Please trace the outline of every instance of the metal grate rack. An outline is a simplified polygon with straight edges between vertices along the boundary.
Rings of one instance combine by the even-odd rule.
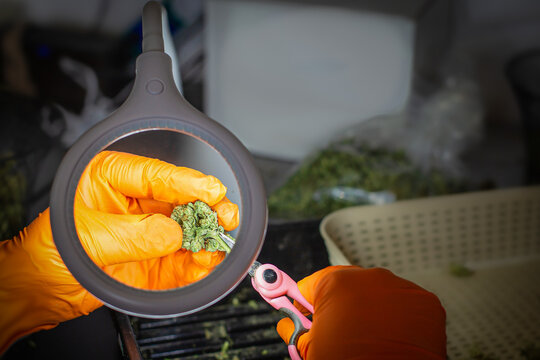
[[[217,304],[209,308],[187,316],[155,320],[134,317],[116,313],[116,318],[125,357],[131,360],[139,359],[198,360],[252,360],[256,359],[277,360],[289,359],[287,348],[275,330],[276,324],[283,316],[263,301],[251,285],[250,279],[246,278],[233,292]],[[298,280],[328,265],[328,255],[319,231],[319,221],[306,221],[269,225],[265,242],[258,261],[272,263],[284,270],[294,279]]]
[[[142,356],[146,359],[181,359],[185,360],[202,359],[283,359],[288,357],[288,352],[281,339],[275,330],[276,323],[280,320],[281,315],[268,305],[255,297],[258,295],[246,284],[218,305],[189,316],[158,320],[131,318],[132,324]]]

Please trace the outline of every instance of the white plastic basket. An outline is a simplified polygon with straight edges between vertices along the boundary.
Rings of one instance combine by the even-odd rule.
[[[328,250],[331,264],[336,265],[356,264],[366,267],[385,267],[402,277],[408,279],[437,294],[447,311],[447,350],[449,359],[469,359],[474,351],[501,359],[523,359],[520,355],[521,350],[533,344],[540,347],[540,186],[511,189],[487,191],[398,202],[386,205],[353,207],[333,212],[323,219],[320,229]],[[450,264],[461,264],[474,271],[473,276],[457,277],[450,272]]]

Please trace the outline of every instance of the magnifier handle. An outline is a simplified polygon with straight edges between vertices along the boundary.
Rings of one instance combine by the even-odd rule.
[[[142,52],[153,51],[164,51],[164,44],[162,30],[162,7],[157,1],[150,1],[143,7],[142,24],[142,30],[143,34],[142,47]]]
[[[151,1],[147,3],[143,9],[143,16],[142,20],[143,24],[143,33],[142,48],[143,52],[152,51],[159,51],[164,52],[171,58],[172,66],[172,71],[175,84],[180,93],[183,93],[181,77],[176,51],[170,30],[166,9],[159,3],[155,1]]]

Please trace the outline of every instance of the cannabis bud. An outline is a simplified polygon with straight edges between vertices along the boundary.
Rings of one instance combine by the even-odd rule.
[[[183,239],[182,248],[195,252],[205,249],[208,251],[221,251],[230,252],[229,246],[221,239],[220,234],[224,234],[234,241],[234,238],[224,232],[224,228],[218,224],[217,213],[210,208],[207,204],[198,200],[194,202],[175,207],[170,217],[178,223],[182,227],[183,233]]]

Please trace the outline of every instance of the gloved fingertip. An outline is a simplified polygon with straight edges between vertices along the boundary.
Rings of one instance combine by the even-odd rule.
[[[288,345],[290,339],[293,334],[295,329],[293,321],[288,317],[280,320],[277,324],[276,329],[278,333],[284,342]],[[311,332],[308,332],[301,335],[300,336],[296,345],[299,352],[303,360],[307,358],[306,354],[311,341]]]
[[[182,229],[179,224],[169,217],[161,214],[152,214],[145,218],[144,221],[146,223],[144,227],[145,231],[144,236],[148,241],[152,257],[161,257],[175,252],[181,248],[182,244]]]
[[[195,263],[201,267],[209,269],[213,268],[221,263],[225,257],[225,253],[220,251],[208,251],[204,249],[192,254],[192,258]]]
[[[213,176],[207,174],[202,180],[203,184],[197,188],[200,190],[199,199],[211,206],[213,206],[220,202],[225,196],[227,189],[220,180]]]
[[[227,231],[231,231],[238,227],[239,223],[239,211],[238,206],[225,197],[222,200],[213,206],[213,210],[217,212],[219,224]]]
[[[289,318],[282,318],[277,324],[276,329],[278,333],[284,342],[287,344],[294,331],[294,325],[291,319]]]

